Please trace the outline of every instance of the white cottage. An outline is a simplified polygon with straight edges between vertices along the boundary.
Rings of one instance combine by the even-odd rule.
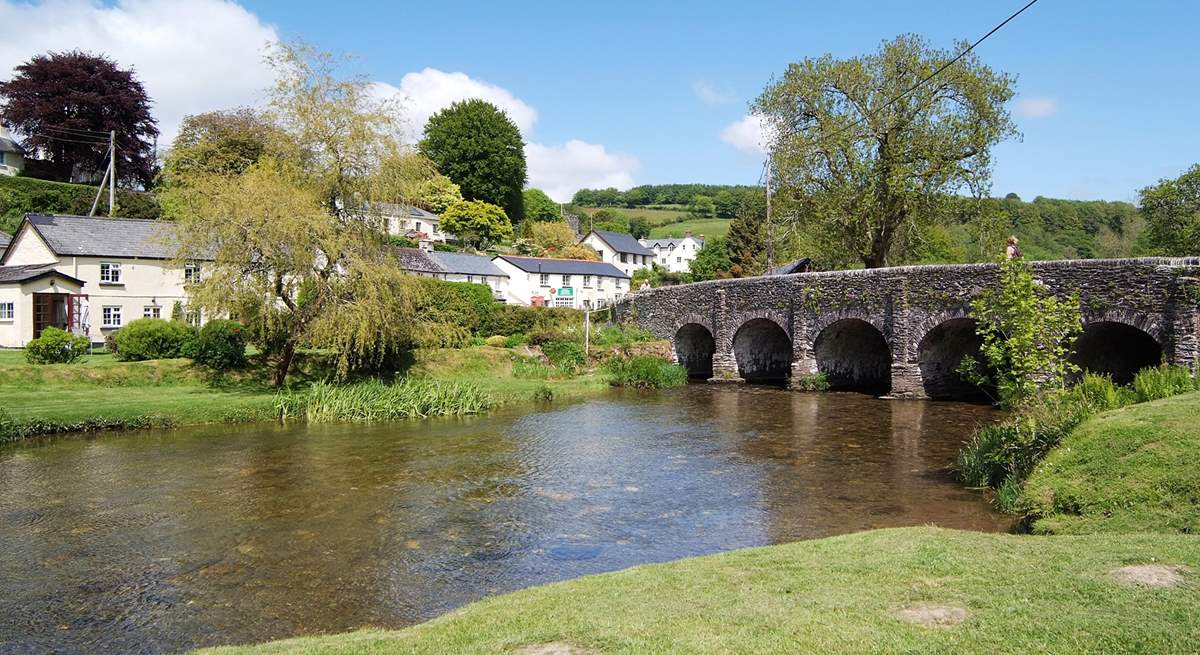
[[[173,264],[174,225],[154,220],[27,214],[0,260],[0,347],[20,347],[40,334],[45,326],[55,326],[86,335],[95,343],[103,342],[106,336],[134,319],[146,317],[170,318],[175,303],[187,304],[185,284],[201,275],[200,263],[179,268]],[[190,311],[184,315],[191,324],[199,325],[203,317]]]
[[[424,248],[395,248],[394,252],[401,267],[412,274],[451,281],[481,284],[488,286],[497,300],[503,302],[507,301],[507,296],[509,277],[494,264],[491,257],[464,253],[435,251]]]
[[[20,174],[24,169],[25,160],[23,149],[0,127],[0,175],[15,176]]]
[[[455,238],[439,229],[440,221],[439,215],[414,206],[389,203],[378,203],[375,207],[380,210],[382,216],[386,221],[388,233],[393,236],[401,236],[417,241],[425,240],[437,242],[444,242]]]
[[[580,243],[592,247],[600,254],[602,262],[610,263],[629,276],[641,269],[647,269],[651,267],[655,253],[643,245],[631,235],[603,230],[593,229],[581,239]]]
[[[524,305],[563,307],[580,309],[604,307],[618,301],[629,292],[630,276],[610,263],[580,260],[526,257],[502,255],[494,258],[493,263],[509,277],[507,296],[511,302]]]
[[[690,264],[703,247],[704,243],[703,236],[697,238],[688,233],[682,238],[641,239],[640,243],[654,252],[654,262],[664,269],[670,272],[679,273],[690,271]]]

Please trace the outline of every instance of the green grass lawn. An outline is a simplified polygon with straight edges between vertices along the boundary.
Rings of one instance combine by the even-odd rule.
[[[1108,572],[1125,565],[1152,562],[1186,566],[1192,577],[1200,571],[1200,538],[1180,535],[1095,535],[1079,537],[1043,537],[982,534],[926,527],[875,531],[678,561],[568,581],[484,600],[429,622],[400,631],[374,630],[204,651],[212,655],[321,654],[474,654],[515,653],[528,646],[559,643],[603,655],[659,653],[729,654],[786,653],[1192,653],[1200,641],[1200,585],[1194,577],[1178,588],[1154,589],[1128,586],[1113,579]],[[957,625],[929,626],[897,619],[897,610],[921,606],[948,606],[967,610],[966,620]]]
[[[713,218],[715,219],[693,219],[678,223],[673,223],[652,228],[650,234],[651,238],[683,237],[686,232],[690,232],[695,236],[703,235],[707,238],[724,237],[728,232],[731,219]]]
[[[0,351],[0,442],[37,434],[125,428],[267,420],[278,418],[276,390],[266,385],[267,371],[260,367],[218,378],[185,359],[120,362],[108,354],[90,355],[73,364],[27,365],[21,351]],[[512,350],[484,347],[417,351],[409,375],[471,384],[492,395],[500,405],[540,398],[568,399],[594,393],[607,387],[607,377],[597,372],[568,378],[524,379],[513,376]],[[296,382],[302,386],[308,382],[301,378]]]
[[[1038,467],[1025,484],[1023,499],[1035,520],[1034,531],[1045,533],[1079,533],[1137,531],[1200,533],[1200,393],[1192,393],[1152,402],[1138,404],[1101,414],[1080,425]]]

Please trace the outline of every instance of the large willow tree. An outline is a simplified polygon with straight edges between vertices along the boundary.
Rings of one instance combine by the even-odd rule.
[[[779,214],[794,222],[822,250],[814,255],[835,265],[859,262],[870,269],[900,261],[917,246],[923,229],[944,219],[953,194],[968,193],[981,198],[990,189],[991,147],[1016,132],[1004,104],[1013,97],[1014,78],[992,70],[971,53],[910,93],[904,94],[955,56],[956,52],[931,48],[918,36],[906,35],[884,43],[877,53],[838,61],[829,55],[791,64],[782,77],[769,83],[752,108],[764,118],[781,202]]]
[[[367,79],[338,77],[339,63],[327,55],[296,45],[283,45],[270,60],[278,75],[262,120],[270,127],[260,132],[265,142],[255,162],[241,170],[207,166],[179,167],[162,195],[165,211],[176,221],[180,244],[179,260],[204,260],[202,279],[189,287],[189,303],[215,315],[231,314],[246,324],[256,344],[275,360],[274,384],[284,383],[297,349],[305,345],[332,348],[341,354],[341,370],[379,362],[409,345],[411,329],[411,283],[388,258],[383,220],[377,209],[380,202],[405,202],[409,193],[436,173],[426,160],[403,149],[399,140],[401,131],[396,108],[372,94]]]

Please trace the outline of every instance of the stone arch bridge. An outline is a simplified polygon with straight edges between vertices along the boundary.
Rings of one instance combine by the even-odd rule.
[[[970,301],[985,287],[996,283],[999,268],[995,263],[947,266],[916,266],[721,280],[647,290],[629,296],[617,306],[617,319],[634,321],[672,343],[676,361],[687,367],[692,377],[723,381],[791,383],[818,372],[824,373],[834,389],[854,389],[907,397],[966,397],[979,392],[954,372],[962,356],[976,352],[980,343],[968,314]],[[1145,258],[1141,259],[1040,262],[1032,265],[1035,278],[1057,295],[1080,294],[1085,330],[1075,346],[1075,359],[1084,369],[1111,374],[1118,382],[1127,382],[1138,369],[1164,360],[1196,370],[1200,357],[1200,258]]]

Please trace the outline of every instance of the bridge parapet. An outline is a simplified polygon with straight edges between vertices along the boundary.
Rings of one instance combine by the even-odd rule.
[[[711,370],[694,368],[691,373],[719,379],[779,379],[793,381],[823,371],[840,388],[870,388],[900,396],[950,395],[965,388],[953,380],[958,360],[978,347],[968,305],[986,287],[997,283],[998,266],[994,264],[901,267],[720,280],[653,289],[633,294],[618,306],[618,318],[634,321],[673,343],[679,361],[711,363]],[[1200,360],[1200,258],[1145,258],[1138,259],[1037,262],[1032,265],[1035,277],[1057,296],[1079,293],[1086,329],[1079,356],[1087,367],[1125,377],[1132,366],[1166,360],[1195,370]],[[696,356],[705,335],[713,341],[711,356]]]

